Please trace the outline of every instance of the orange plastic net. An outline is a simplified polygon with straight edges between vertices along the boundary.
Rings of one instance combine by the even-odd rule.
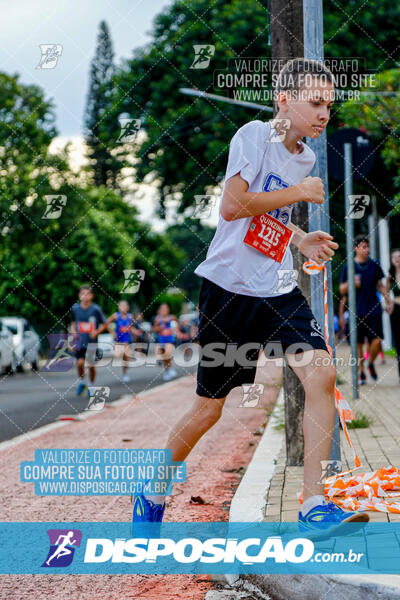
[[[400,469],[392,466],[354,475],[348,475],[362,467],[361,463],[350,437],[346,423],[355,419],[354,413],[340,391],[335,387],[335,402],[343,432],[352,451],[355,463],[355,468],[338,473],[326,478],[325,483],[325,495],[331,501],[348,510],[370,510],[382,512],[400,513],[400,502],[386,502],[387,498],[400,496]],[[312,275],[323,271],[324,277],[324,323],[325,337],[329,353],[333,356],[332,350],[328,343],[328,312],[327,289],[327,270],[325,264],[318,264],[312,261],[306,261],[303,265],[303,269],[307,274]],[[302,503],[302,492],[298,498]]]

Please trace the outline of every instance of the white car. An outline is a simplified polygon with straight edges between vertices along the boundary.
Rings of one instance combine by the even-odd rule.
[[[39,336],[32,326],[25,318],[19,317],[1,317],[2,322],[10,331],[12,335],[17,370],[22,373],[25,365],[29,363],[33,370],[37,370],[39,362],[40,342]]]
[[[198,323],[199,314],[195,311],[189,313],[183,314],[180,315],[179,320],[182,324],[183,321],[188,321],[190,325],[195,324],[193,323]]]
[[[111,333],[102,333],[98,335],[97,342],[97,347],[100,351],[102,357],[114,357],[115,341]]]
[[[6,372],[10,374],[14,373],[16,369],[16,358],[14,350],[13,337],[11,332],[4,323],[0,322],[0,373]]]

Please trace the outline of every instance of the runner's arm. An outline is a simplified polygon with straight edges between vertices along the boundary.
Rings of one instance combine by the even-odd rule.
[[[342,296],[347,296],[348,292],[348,278],[347,265],[343,265],[340,277],[339,291]]]
[[[380,293],[381,293],[385,300],[385,307],[387,311],[390,314],[393,301],[390,296],[387,286],[388,285],[383,282],[383,279],[379,279],[377,283],[377,288]],[[390,282],[389,285],[390,287]]]
[[[300,183],[280,190],[264,192],[248,192],[248,183],[237,173],[226,181],[220,209],[222,217],[227,221],[232,221],[241,218],[260,215],[275,209],[296,203],[301,201],[305,201],[320,204],[324,203],[324,189],[323,184],[320,178],[311,177],[307,177]]]
[[[161,327],[159,324],[160,318],[159,316],[156,316],[155,320],[152,326],[152,330],[157,333],[160,331]]]
[[[113,333],[109,326],[110,326],[111,322],[115,321],[117,317],[115,312],[104,322],[104,323],[100,325],[94,333],[96,337],[101,333],[107,329],[109,333]]]
[[[292,223],[290,223],[287,227],[293,231],[292,242],[300,251],[306,257],[317,262],[324,261],[329,261],[334,255],[335,251],[338,247],[337,243],[333,241],[333,237],[328,233],[321,231],[314,231],[307,233]]]
[[[71,328],[71,333],[75,335],[77,334],[76,321],[76,317],[75,306],[71,307],[71,319],[72,317],[71,325],[70,330]]]
[[[181,331],[181,328],[179,319],[174,315],[171,316],[172,320],[174,320],[177,324],[177,326],[176,331],[179,332]]]
[[[344,315],[347,298],[344,294],[341,298],[339,305],[339,325],[342,332],[346,331],[345,330],[345,320]]]

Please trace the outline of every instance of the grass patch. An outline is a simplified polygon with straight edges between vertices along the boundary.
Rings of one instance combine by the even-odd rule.
[[[363,428],[367,428],[373,423],[373,419],[370,417],[360,412],[356,412],[355,414],[356,418],[351,422],[347,424],[348,429]]]
[[[272,417],[272,418],[274,422],[274,429],[277,430],[281,430],[285,429],[285,411],[284,406],[278,406],[280,407],[276,407],[276,412]]]
[[[283,423],[279,423],[274,426],[275,431],[276,430],[281,430],[285,429],[285,424]]]
[[[396,353],[395,349],[391,348],[393,349],[387,350],[384,351],[384,355],[392,357],[396,357]]]

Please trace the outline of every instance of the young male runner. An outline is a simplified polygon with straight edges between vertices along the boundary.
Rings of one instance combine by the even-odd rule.
[[[254,380],[259,349],[273,341],[280,342],[290,364],[304,386],[306,397],[303,426],[304,434],[304,500],[299,516],[299,528],[304,531],[332,530],[349,521],[368,521],[368,514],[359,512],[346,512],[331,502],[325,503],[321,469],[322,462],[329,459],[335,416],[334,391],[336,373],[333,364],[327,364],[328,353],[323,334],[299,288],[293,280],[283,294],[279,290],[279,271],[291,271],[293,267],[292,255],[287,245],[292,231],[292,241],[307,258],[320,262],[330,260],[338,246],[329,234],[321,231],[306,233],[290,223],[292,205],[302,201],[320,204],[324,203],[324,188],[321,179],[307,176],[315,162],[314,152],[300,140],[304,137],[318,138],[327,125],[334,96],[333,75],[319,62],[303,59],[296,59],[287,63],[279,75],[277,87],[279,112],[273,121],[265,122],[258,120],[247,123],[238,130],[231,141],[218,227],[205,259],[194,272],[203,278],[199,304],[200,315],[199,340],[202,349],[215,342],[242,345],[252,343],[257,347],[251,351],[254,366],[215,366],[203,358],[198,365],[196,398],[192,408],[184,415],[172,430],[167,445],[175,461],[183,461],[204,433],[219,420],[226,397],[231,389]],[[165,506],[164,497],[140,495],[135,497],[133,509],[133,532],[139,532],[142,522],[161,521]],[[295,354],[299,347],[304,349],[300,366],[296,362]],[[283,124],[287,131],[281,136]]]
[[[84,285],[80,287],[79,295],[80,303],[75,303],[72,307],[72,319],[71,330],[78,338],[78,346],[75,354],[77,359],[77,370],[80,381],[76,393],[79,397],[87,387],[85,383],[85,358],[89,347],[88,360],[90,382],[94,384],[96,371],[94,364],[96,352],[98,329],[99,325],[106,322],[105,317],[100,307],[96,304],[92,302],[93,298],[92,288],[88,285]]]

